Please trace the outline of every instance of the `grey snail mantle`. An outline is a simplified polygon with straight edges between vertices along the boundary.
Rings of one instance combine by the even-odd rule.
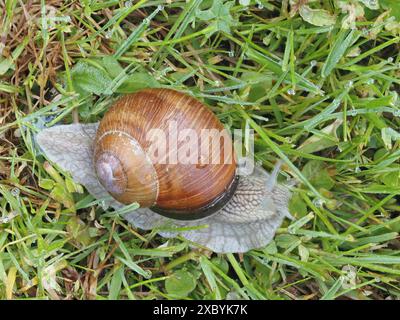
[[[163,228],[158,233],[166,238],[174,237],[179,234],[185,238],[208,248],[217,253],[244,252],[267,245],[271,240],[285,217],[291,218],[288,208],[288,204],[291,194],[285,186],[276,183],[276,177],[279,170],[279,166],[270,174],[257,165],[254,171],[250,176],[241,176],[235,193],[222,209],[210,216],[197,220],[183,221],[164,217],[147,208],[140,208],[126,213],[125,217],[128,222],[137,227],[145,230],[157,228]],[[118,210],[125,206],[111,197],[97,179],[93,163],[93,143],[99,123],[92,124],[82,124],[60,125],[42,130],[36,137],[36,141],[48,159],[55,163],[63,170],[69,172],[77,183],[81,184],[97,199],[102,199],[105,208],[111,207]],[[187,230],[189,227],[201,227],[197,229]],[[186,230],[177,230],[184,227]]]

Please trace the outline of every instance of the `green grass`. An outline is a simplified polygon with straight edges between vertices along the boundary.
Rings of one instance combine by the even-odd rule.
[[[33,1],[31,7],[16,0],[0,1],[0,299],[226,299],[400,299],[400,99],[400,4],[393,0],[379,0],[379,9],[370,1],[312,1],[213,1],[159,1]],[[97,121],[118,95],[157,85],[191,93],[208,104],[229,128],[254,128],[256,157],[269,171],[279,157],[285,162],[281,178],[293,178],[299,182],[294,188],[290,208],[295,221],[285,221],[272,242],[265,248],[242,254],[218,255],[203,249],[191,249],[183,238],[167,240],[150,231],[135,230],[115,212],[107,211],[65,173],[47,163],[34,144],[33,137],[43,126],[78,121],[85,123]]]

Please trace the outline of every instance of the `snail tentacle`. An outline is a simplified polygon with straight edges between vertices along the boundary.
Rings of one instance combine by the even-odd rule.
[[[282,161],[280,160],[278,160],[278,161],[275,165],[273,170],[270,175],[266,183],[266,186],[268,191],[272,191],[275,186],[277,183],[277,179],[282,165]]]

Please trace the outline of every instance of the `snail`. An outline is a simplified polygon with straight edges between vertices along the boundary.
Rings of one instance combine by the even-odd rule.
[[[232,140],[221,122],[207,106],[193,97],[172,89],[146,89],[123,96],[112,105],[99,123],[59,125],[44,129],[36,135],[36,141],[47,158],[72,175],[73,179],[84,186],[97,199],[101,199],[105,208],[123,209],[127,204],[138,203],[140,207],[125,214],[125,219],[134,226],[147,230],[157,228],[159,234],[165,237],[180,235],[217,253],[242,252],[268,245],[285,217],[291,218],[288,208],[291,193],[287,187],[276,182],[280,167],[278,162],[271,174],[257,164],[250,175],[239,175],[237,157],[234,152]],[[201,139],[205,133],[218,132],[216,148],[209,146],[211,140]],[[219,161],[209,160],[216,155]],[[186,138],[179,140],[183,131]]]

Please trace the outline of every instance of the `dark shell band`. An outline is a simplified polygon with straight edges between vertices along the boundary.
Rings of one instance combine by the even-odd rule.
[[[206,206],[196,209],[188,211],[184,210],[170,210],[162,209],[156,206],[151,207],[150,209],[155,212],[161,215],[172,219],[181,220],[197,220],[212,215],[218,211],[231,199],[235,192],[238,186],[239,180],[239,176],[236,175],[229,186],[225,192],[218,196]]]

